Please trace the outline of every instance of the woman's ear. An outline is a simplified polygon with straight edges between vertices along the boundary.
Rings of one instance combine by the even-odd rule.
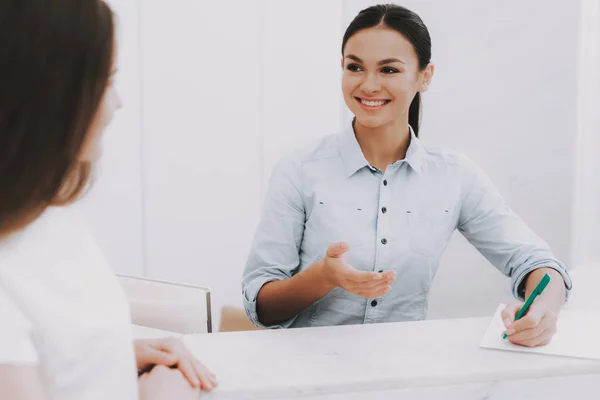
[[[434,74],[435,69],[434,65],[430,63],[421,74],[421,81],[419,87],[419,92],[426,92],[428,89]]]

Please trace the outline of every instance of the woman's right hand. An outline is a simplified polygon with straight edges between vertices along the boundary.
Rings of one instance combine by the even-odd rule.
[[[172,368],[162,365],[157,365],[149,372],[142,375],[138,380],[139,396],[139,400],[169,400],[173,399],[182,400],[198,400],[201,389],[192,387],[189,382],[180,370],[176,368]]]
[[[344,255],[349,249],[348,243],[340,242],[329,246],[325,257],[323,263],[322,269],[326,282],[333,287],[340,287],[353,294],[367,298],[377,298],[386,294],[391,288],[391,284],[395,281],[396,277],[395,271],[376,272],[372,271],[361,271],[354,268],[347,263],[344,258]]]

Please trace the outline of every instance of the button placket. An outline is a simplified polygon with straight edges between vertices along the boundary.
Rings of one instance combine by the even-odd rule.
[[[391,232],[390,227],[389,206],[391,203],[391,194],[389,182],[386,171],[383,177],[380,188],[378,221],[377,228],[377,253],[376,262],[373,270],[381,272],[388,269],[387,267],[389,264],[392,250],[389,245],[390,236]],[[388,168],[389,171],[392,168]]]
[[[381,244],[381,241],[384,237],[386,244],[388,241],[387,236],[389,235],[390,229],[389,217],[390,191],[389,181],[387,177],[388,172],[386,171],[381,178],[378,203],[377,225],[376,238],[376,251],[375,262],[373,267],[373,271],[377,271],[382,274],[389,264],[391,250],[388,245]],[[369,299],[366,306],[364,322],[367,323],[377,322],[381,311],[377,311],[381,303],[381,298],[377,299]],[[388,168],[390,171],[392,168]]]
[[[387,176],[388,171],[393,170],[392,166],[390,166],[384,175],[382,181],[382,186],[380,187],[379,206],[380,213],[379,213],[377,238],[379,242],[377,246],[379,255],[378,259],[382,265],[386,265],[389,259],[388,255],[390,250],[386,248],[389,242],[390,228],[388,209],[391,199],[390,183]]]

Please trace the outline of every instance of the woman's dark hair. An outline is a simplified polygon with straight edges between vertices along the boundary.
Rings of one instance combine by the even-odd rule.
[[[77,199],[88,185],[91,171],[90,163],[78,161],[109,82],[112,67],[114,46],[114,30],[113,13],[103,0],[1,0],[0,5],[0,237],[23,228],[37,218],[48,206],[68,204]]]
[[[342,54],[343,54],[346,43],[356,33],[364,29],[376,27],[385,27],[396,31],[406,38],[412,44],[419,61],[419,66],[421,70],[425,69],[430,62],[431,56],[431,39],[427,28],[419,16],[415,13],[403,7],[392,4],[382,4],[369,7],[359,12],[358,14],[349,25],[343,37],[342,46]],[[419,132],[421,100],[420,93],[417,93],[410,106],[409,111],[409,123],[417,136]]]

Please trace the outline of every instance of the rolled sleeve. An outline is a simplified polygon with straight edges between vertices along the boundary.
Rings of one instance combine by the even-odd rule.
[[[258,320],[256,300],[259,292],[264,285],[270,281],[287,279],[293,276],[298,268],[300,260],[299,252],[304,230],[305,216],[304,199],[302,191],[300,160],[291,154],[276,165],[271,176],[262,214],[250,251],[242,279],[242,286],[243,302],[247,316],[256,326],[264,328],[287,328],[292,324],[296,317],[278,325],[266,326]]]
[[[504,200],[486,174],[470,160],[464,157],[460,166],[462,182],[462,202],[458,225],[458,229],[479,252],[502,273],[511,278],[513,296],[522,300],[524,296],[524,288],[523,281],[529,273],[539,268],[551,268],[557,270],[563,278],[568,296],[572,285],[567,269],[554,255],[546,242],[536,235],[519,216],[506,205]]]
[[[288,328],[296,318],[295,317],[282,323],[275,325],[270,325],[268,326],[261,323],[258,318],[257,311],[257,304],[256,300],[260,290],[266,283],[277,280],[270,276],[260,277],[253,280],[243,288],[243,302],[246,313],[248,317],[255,326],[266,329]]]
[[[524,281],[528,274],[539,268],[551,268],[557,271],[561,274],[567,290],[567,295],[566,300],[568,299],[572,286],[572,282],[567,270],[563,264],[556,260],[549,259],[545,260],[539,260],[533,263],[527,263],[522,265],[516,269],[511,278],[513,296],[524,301],[525,291]]]

